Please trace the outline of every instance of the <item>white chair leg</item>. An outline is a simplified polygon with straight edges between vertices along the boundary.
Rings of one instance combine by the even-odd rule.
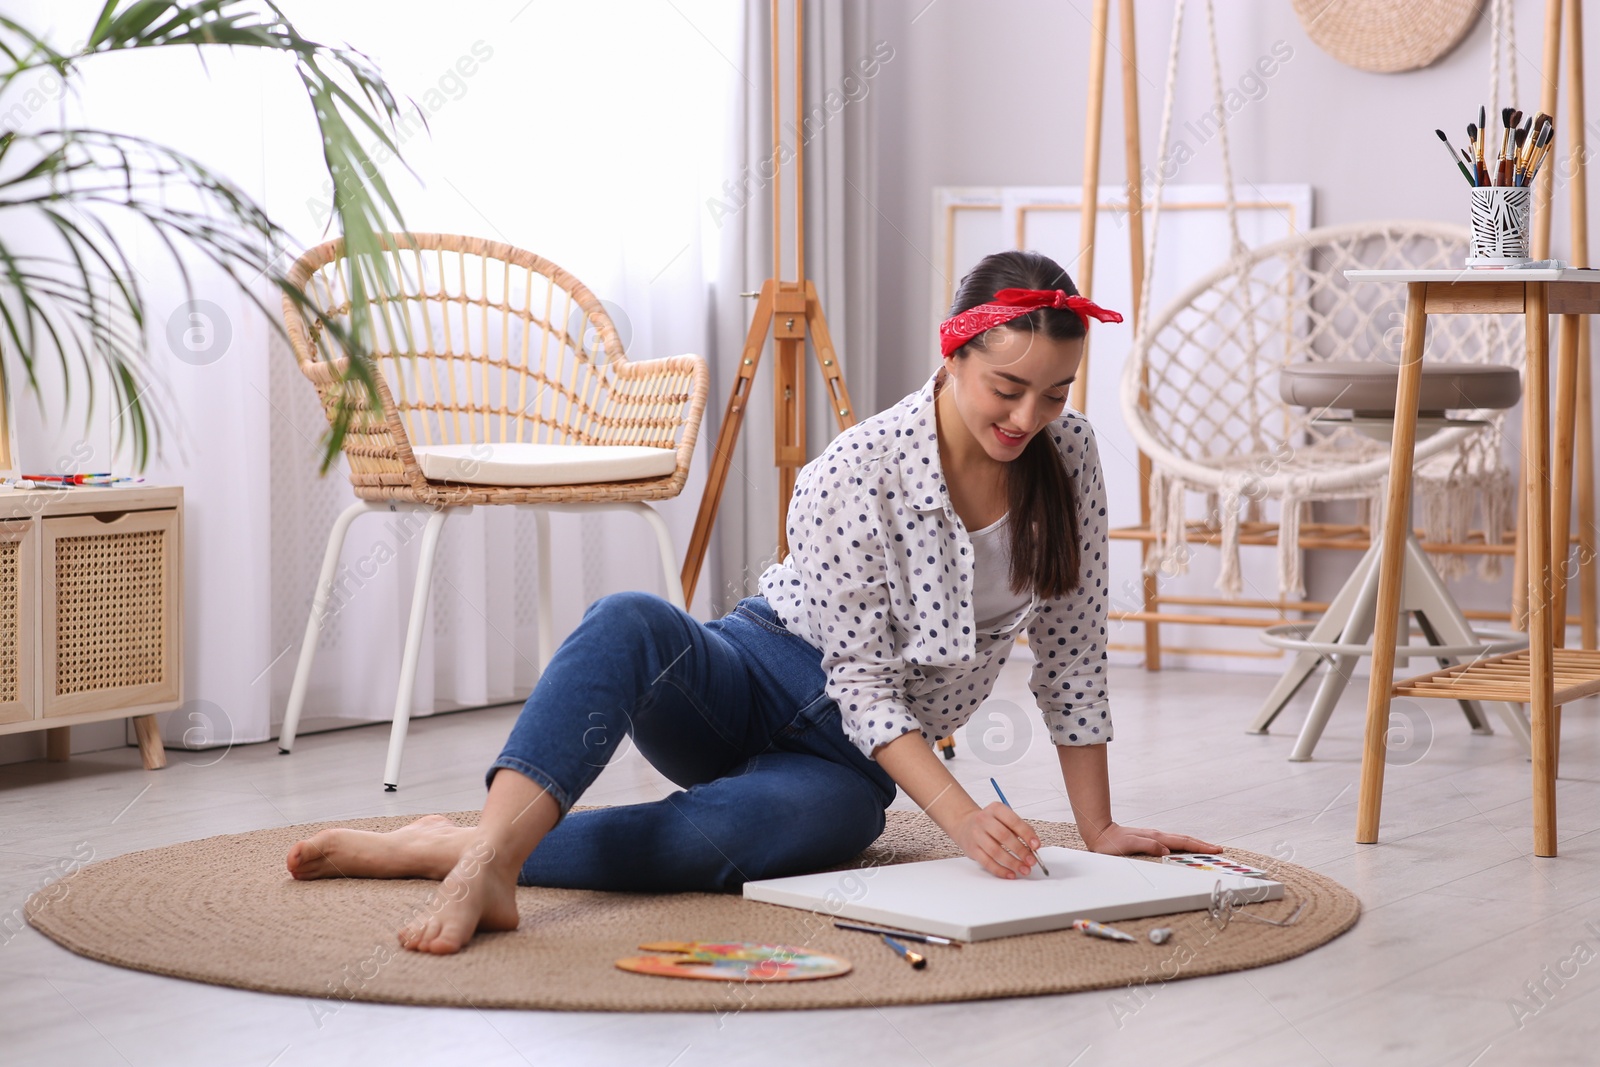
[[[335,579],[341,551],[349,529],[355,518],[370,511],[383,510],[387,505],[359,499],[347,507],[337,518],[330,532],[303,640],[300,654],[279,738],[279,754],[290,754],[295,741],[320,633]]]
[[[1419,624],[1429,642],[1435,644],[1470,643],[1476,639],[1467,620],[1460,612],[1443,581],[1415,538],[1410,537],[1407,544],[1406,572],[1408,579],[1405,595],[1407,605],[1417,613]],[[1476,701],[1457,701],[1464,711],[1474,734],[1493,734]],[[1439,667],[1455,666],[1460,660],[1453,657],[1437,658]]]
[[[554,634],[550,532],[548,511],[540,508],[534,508],[537,548],[537,579],[538,669],[541,676],[551,659],[555,649]]]
[[[1265,734],[1277,717],[1325,659],[1317,652],[1300,652],[1295,655],[1290,667],[1286,670],[1264,702],[1260,711],[1246,732],[1253,734]],[[1311,636],[1313,640],[1323,640],[1314,630]]]
[[[656,510],[643,502],[626,502],[620,506],[637,514],[650,525],[655,535],[665,579],[666,599],[682,610],[687,611],[675,551],[670,532],[664,520]]]
[[[1479,702],[1472,700],[1457,700],[1458,704],[1462,709],[1473,733],[1481,735],[1493,735],[1493,730],[1487,721]],[[1424,636],[1425,643],[1436,646],[1446,644],[1445,640],[1424,609],[1418,609],[1415,613],[1416,621]],[[1459,657],[1436,657],[1436,663],[1441,668],[1449,668],[1459,664]]]
[[[666,598],[680,609],[687,610],[672,538],[665,521],[657,511],[644,502],[626,501],[622,502],[583,504],[525,505],[534,513],[537,558],[538,670],[542,676],[556,649],[552,585],[552,570],[549,513],[553,511],[587,513],[600,509],[633,512],[646,521],[654,533],[665,580]]]
[[[397,790],[400,765],[409,722],[410,710],[423,628],[431,585],[431,577],[439,533],[448,510],[441,508],[432,510],[425,527],[420,552],[419,568],[414,589],[383,781],[386,792]]]
[[[1289,760],[1298,762],[1311,760],[1313,752],[1340,697],[1348,685],[1352,671],[1360,656],[1354,655],[1334,655],[1330,661],[1330,665],[1304,722]],[[1365,643],[1373,634],[1380,570],[1375,564],[1365,577],[1360,587],[1347,624],[1338,639],[1342,643]],[[1374,554],[1374,565],[1378,557]]]
[[[1349,622],[1350,613],[1377,558],[1377,543],[1363,557],[1310,633],[1308,639],[1319,642],[1334,642]],[[1270,725],[1325,658],[1319,652],[1298,652],[1292,664],[1281,677],[1247,732],[1254,734],[1266,733]]]
[[[1418,575],[1413,596],[1418,604],[1417,610],[1423,613],[1444,644],[1470,644],[1477,640],[1468,621],[1427,559],[1419,543],[1412,539],[1408,546],[1408,564]],[[1531,753],[1532,743],[1530,727],[1520,705],[1504,702],[1486,702],[1500,716],[1510,732],[1517,737],[1525,750]],[[1490,732],[1487,723],[1481,720],[1473,725],[1475,732]]]

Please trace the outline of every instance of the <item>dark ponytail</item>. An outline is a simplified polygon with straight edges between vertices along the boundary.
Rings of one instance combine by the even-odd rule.
[[[1075,488],[1048,427],[1031,440],[1021,455],[1007,465],[1006,472],[1011,538],[1011,589],[1017,593],[1031,588],[1041,599],[1056,599],[1071,593],[1079,584],[1081,558]],[[1006,288],[1061,289],[1070,295],[1078,293],[1068,274],[1050,258],[1034,252],[1007,251],[987,256],[963,278],[949,312],[952,316],[989,301],[999,291]],[[1056,341],[1081,339],[1087,330],[1075,312],[1068,309],[1038,308],[1007,323],[1010,328],[1038,333]],[[953,353],[953,358],[964,359],[973,351],[983,351],[981,335]]]

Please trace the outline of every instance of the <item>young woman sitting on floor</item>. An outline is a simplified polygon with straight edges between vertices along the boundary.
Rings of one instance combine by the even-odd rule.
[[[628,592],[600,598],[550,660],[488,774],[489,793],[477,827],[431,815],[389,834],[331,828],[293,846],[286,861],[293,877],[425,877],[443,882],[431,905],[398,934],[407,948],[441,954],[459,951],[477,931],[517,927],[516,885],[643,891],[735,890],[746,881],[815,871],[849,861],[881,834],[885,810],[901,788],[976,862],[1000,878],[1026,876],[1040,841],[1026,821],[1001,803],[979,804],[960,786],[931,746],[964,723],[987,698],[1019,632],[1035,657],[1030,680],[1083,841],[1094,851],[1117,854],[1220,849],[1190,836],[1121,826],[1112,820],[1105,746],[1113,734],[1106,691],[1107,521],[1102,472],[1089,422],[1064,404],[1081,359],[1088,318],[1122,320],[1078,295],[1067,273],[1042,254],[1006,252],[987,257],[964,279],[941,333],[942,366],[916,393],[840,434],[799,475],[786,520],[790,555],[760,576],[760,593],[705,624],[656,595]],[[656,801],[568,813],[627,734],[652,766],[683,789]]]

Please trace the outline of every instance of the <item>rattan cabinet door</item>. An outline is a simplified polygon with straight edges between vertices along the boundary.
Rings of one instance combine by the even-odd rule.
[[[0,723],[28,721],[36,717],[35,665],[34,661],[38,572],[35,526],[31,521],[0,522]]]
[[[181,664],[179,660],[181,533],[176,509],[44,518],[42,522],[41,561],[42,715],[49,717],[177,701],[180,694]]]

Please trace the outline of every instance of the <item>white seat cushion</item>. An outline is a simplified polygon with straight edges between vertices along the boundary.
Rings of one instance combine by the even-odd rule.
[[[412,446],[425,476],[431,481],[448,481],[482,485],[526,487],[600,483],[665,477],[677,468],[676,450],[639,446],[604,446],[521,443],[477,443],[467,444]]]

